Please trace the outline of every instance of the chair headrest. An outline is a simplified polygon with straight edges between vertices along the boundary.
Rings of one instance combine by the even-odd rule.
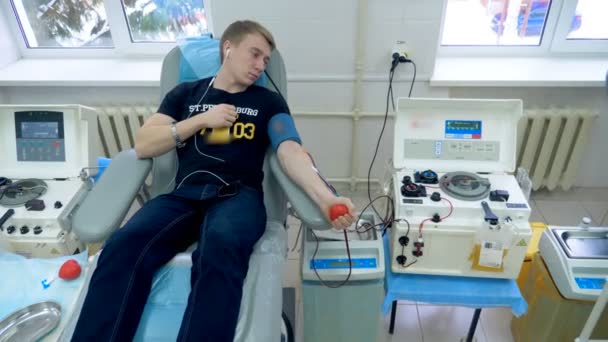
[[[214,76],[217,74],[221,66],[219,50],[219,40],[211,38],[208,34],[203,36],[186,38],[179,43],[180,55],[179,72],[178,83],[193,81]],[[266,86],[267,80],[266,75],[262,74],[254,84],[261,86]]]

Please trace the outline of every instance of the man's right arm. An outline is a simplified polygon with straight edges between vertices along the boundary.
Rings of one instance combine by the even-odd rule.
[[[160,113],[156,113],[150,117],[138,131],[135,140],[135,150],[139,159],[152,158],[163,154],[175,148],[176,144],[171,131],[171,124],[175,121],[171,116]],[[236,109],[233,105],[221,104],[215,106],[203,115],[195,115],[185,120],[176,123],[176,129],[181,141],[185,141],[193,135],[206,128],[230,127],[237,118]]]
[[[171,131],[171,125],[174,120],[172,117],[161,113],[156,113],[150,117],[138,131],[136,135],[135,144],[135,151],[139,159],[156,157],[165,153],[174,148],[176,144]],[[205,128],[204,117],[201,115],[196,115],[188,119],[181,121],[176,124],[177,134],[183,142],[197,132]]]

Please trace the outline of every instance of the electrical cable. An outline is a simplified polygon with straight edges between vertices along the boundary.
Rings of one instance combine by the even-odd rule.
[[[303,222],[301,222],[300,225],[296,239],[293,246],[291,250],[291,252],[294,252],[298,244],[301,234],[303,227]]]
[[[387,92],[385,113],[381,130],[378,138],[373,157],[368,170],[367,181],[367,187],[368,199],[372,204],[370,177],[371,179],[371,171],[377,155],[379,147],[385,128],[387,120],[389,107],[389,102],[392,84],[394,73],[394,62],[389,73],[389,88]],[[371,206],[373,210],[378,217],[382,217],[381,216],[378,211],[373,204]]]
[[[392,82],[393,84],[394,73],[397,67],[401,63],[411,63],[414,67],[414,71],[408,95],[408,99],[411,96],[416,77],[416,64],[410,59],[404,57],[400,57],[398,54],[394,54],[389,73],[389,84],[387,94],[385,112],[381,131],[379,135],[373,157],[368,170],[367,181],[368,200],[372,203],[371,192],[371,180],[370,182],[372,168],[376,158],[381,140],[384,132],[387,120],[389,107],[389,99],[394,113],[396,110],[394,100]],[[378,217],[381,217],[377,209],[372,205],[372,209]]]
[[[454,207],[451,201],[446,198],[442,197],[441,200],[448,202],[449,206],[449,210],[448,214],[442,217],[440,217],[439,222],[443,221],[444,220],[450,216],[453,212]],[[430,218],[425,219],[420,223],[419,228],[419,237],[421,240],[422,236],[422,231],[424,223],[433,219],[432,217]]]

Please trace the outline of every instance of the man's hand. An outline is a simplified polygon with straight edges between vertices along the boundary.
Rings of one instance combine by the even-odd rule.
[[[215,106],[200,116],[203,123],[204,127],[209,128],[218,128],[229,127],[237,120],[238,116],[236,112],[236,107],[232,105],[224,104],[215,105]]]
[[[320,207],[328,221],[330,221],[335,228],[340,229],[346,229],[354,223],[356,219],[355,214],[355,208],[353,204],[349,198],[343,197],[337,197],[332,194],[326,198],[322,200]],[[331,222],[330,215],[331,207],[339,204],[345,205],[348,209],[348,212],[332,221]]]

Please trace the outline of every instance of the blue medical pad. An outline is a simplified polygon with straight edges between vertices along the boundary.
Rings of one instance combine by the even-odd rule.
[[[207,35],[187,38],[180,44],[181,53],[179,71],[179,83],[194,81],[214,76],[217,74],[221,66],[219,50],[219,40],[214,39]],[[265,86],[267,81],[264,73],[256,80],[255,84],[261,86]]]
[[[471,277],[441,276],[413,274],[396,274],[391,271],[390,249],[387,234],[384,239],[386,269],[385,280],[386,295],[382,308],[384,316],[391,311],[392,302],[396,300],[407,300],[434,304],[460,306],[475,308],[500,307],[511,307],[513,313],[517,318],[527,312],[527,304],[514,279],[475,278]]]
[[[295,124],[290,114],[284,113],[280,113],[271,117],[271,118],[268,124],[268,134],[272,147],[276,151],[281,143],[286,140],[290,140],[295,141],[300,144],[302,143],[298,133],[296,129]]]
[[[165,265],[157,272],[154,277],[150,295],[147,301],[135,336],[133,342],[164,341],[176,341],[187,304],[188,297],[191,289],[190,282],[191,266],[186,266]]]
[[[70,317],[73,304],[77,297],[78,291],[85,279],[84,273],[88,260],[88,250],[75,255],[52,258],[36,258],[28,259],[20,255],[0,250],[0,271],[2,281],[0,285],[0,320],[14,312],[35,303],[47,301],[53,301],[59,304],[62,310],[61,321],[65,321]],[[55,279],[47,289],[43,288],[41,281],[53,274],[57,275],[62,264],[69,259],[75,259],[82,268],[82,273],[78,278],[71,280]]]

